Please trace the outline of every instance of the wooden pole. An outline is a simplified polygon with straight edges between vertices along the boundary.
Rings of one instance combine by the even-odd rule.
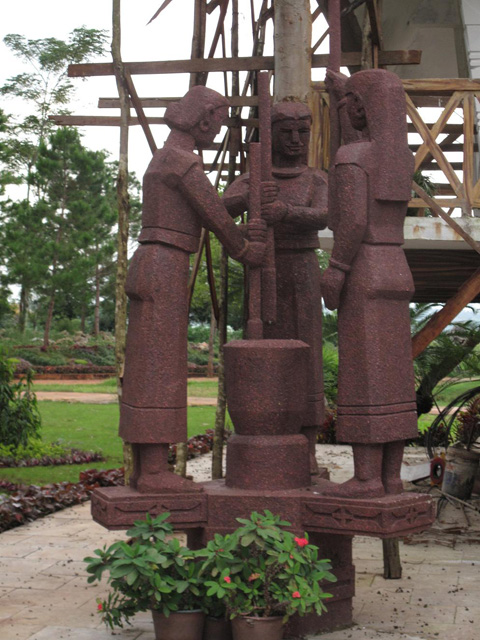
[[[226,393],[224,363],[224,346],[227,341],[228,305],[228,255],[222,245],[220,264],[218,337],[219,341],[218,376],[217,406],[215,417],[214,438],[212,452],[212,480],[223,478],[223,455],[225,434],[226,402]],[[231,54],[233,58],[238,57],[239,45],[238,0],[232,0]],[[238,141],[240,141],[240,130],[231,129],[229,139],[230,144],[229,157],[228,184],[234,181],[235,174],[236,156],[241,146],[231,139],[238,133]],[[239,72],[232,72],[232,96],[239,96]],[[235,116],[239,115],[239,109],[234,109],[231,114]]]
[[[382,542],[384,566],[384,579],[400,579],[402,576],[402,568],[399,547],[399,538],[393,538],[391,539],[383,539]]]
[[[328,10],[330,41],[329,62],[328,69],[337,73],[340,71],[341,59],[341,25],[340,0],[329,0]],[[330,152],[329,161],[330,167],[332,166],[341,141],[341,135],[337,101],[332,93],[330,96],[330,107],[329,111],[330,121]]]
[[[260,72],[257,77],[259,102],[259,127],[261,150],[261,181],[272,181],[271,118],[270,77],[268,72]],[[268,324],[275,323],[277,314],[276,293],[276,274],[274,232],[273,226],[269,226],[267,230],[267,237],[265,259],[261,274],[262,286],[262,321]]]
[[[112,11],[112,43],[111,48],[114,70],[120,103],[120,143],[117,185],[118,230],[117,239],[117,262],[115,292],[115,355],[118,399],[120,403],[122,395],[122,384],[125,354],[127,319],[127,299],[125,288],[128,266],[128,254],[129,216],[130,206],[128,188],[128,166],[129,114],[130,106],[124,66],[121,55],[121,0],[113,0]],[[125,481],[127,485],[133,469],[133,453],[131,445],[124,442],[123,447],[125,470]]]
[[[445,305],[440,311],[436,313],[418,333],[413,337],[412,344],[412,349],[413,359],[422,353],[429,344],[438,337],[443,330],[480,292],[480,267],[462,286],[457,292]]]
[[[263,325],[261,315],[261,267],[249,267],[249,315],[247,323],[247,338],[257,340],[263,338]],[[259,143],[250,143],[250,176],[249,199],[249,220],[253,221],[261,218],[261,148]]]

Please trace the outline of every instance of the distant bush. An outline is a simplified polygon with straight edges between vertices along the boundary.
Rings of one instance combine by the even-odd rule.
[[[25,446],[31,439],[40,438],[41,419],[37,407],[36,396],[32,390],[33,372],[27,371],[24,378],[14,383],[14,363],[9,360],[4,352],[0,352],[0,444],[17,447],[21,445]]]
[[[15,357],[25,359],[33,365],[48,366],[60,366],[68,363],[68,359],[62,353],[55,350],[41,351],[40,348],[36,347],[29,348],[24,346],[14,347],[14,353]]]
[[[188,331],[188,338],[189,342],[193,342],[197,343],[204,342],[208,342],[210,334],[210,326],[207,324],[198,324],[193,326],[189,324]]]

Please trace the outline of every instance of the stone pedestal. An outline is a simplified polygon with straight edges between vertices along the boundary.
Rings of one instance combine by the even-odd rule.
[[[236,429],[227,446],[227,479],[192,485],[196,492],[141,492],[128,487],[98,488],[92,496],[92,515],[97,522],[110,529],[126,529],[148,512],[153,516],[169,510],[174,528],[187,532],[189,545],[193,548],[203,547],[216,533],[225,534],[238,528],[237,518],[248,518],[252,511],[269,510],[292,523],[293,530],[300,536],[307,530],[311,541],[319,547],[321,557],[330,559],[337,582],[325,584],[325,589],[334,596],[325,603],[329,611],[320,617],[315,614],[289,620],[285,638],[295,638],[350,625],[352,621],[352,602],[355,584],[355,572],[352,560],[352,539],[354,535],[368,535],[382,538],[397,537],[421,530],[429,526],[435,517],[433,501],[425,495],[388,495],[381,498],[363,500],[321,495],[330,484],[324,477],[316,476],[313,484],[309,472],[308,440],[300,432],[306,404],[306,368],[308,348],[304,343],[293,340],[232,341],[225,349],[228,407]]]

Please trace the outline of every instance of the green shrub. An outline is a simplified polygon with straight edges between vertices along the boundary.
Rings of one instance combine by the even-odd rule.
[[[101,366],[115,366],[115,354],[113,345],[104,343],[98,343],[93,346],[77,347],[71,351],[76,360],[79,357],[88,361],[89,364]]]
[[[17,447],[21,445],[27,445],[30,439],[38,438],[41,425],[41,419],[37,407],[36,396],[32,390],[33,372],[27,372],[25,378],[14,383],[14,366],[9,360],[4,352],[0,350],[0,444]]]
[[[189,324],[188,331],[188,340],[195,343],[208,342],[210,334],[210,326],[207,324],[198,324],[193,326]]]
[[[338,351],[336,346],[329,342],[325,342],[323,346],[323,363],[324,385],[324,393],[327,400],[330,405],[335,405],[337,398],[338,376]]]
[[[188,347],[188,361],[195,364],[200,365],[206,366],[208,363],[208,351],[201,351]]]
[[[10,458],[16,463],[26,459],[34,458],[53,457],[59,457],[64,455],[70,450],[59,443],[45,443],[40,440],[36,439],[28,441],[26,444],[21,444],[17,446],[0,444],[0,459],[5,458]]]
[[[15,357],[25,359],[33,365],[46,366],[59,366],[67,364],[68,360],[63,354],[57,351],[49,350],[44,352],[37,348],[30,348],[19,347],[14,350]]]

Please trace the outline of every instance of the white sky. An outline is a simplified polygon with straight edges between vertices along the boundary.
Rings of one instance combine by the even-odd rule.
[[[53,37],[65,40],[73,29],[84,25],[88,28],[103,29],[111,33],[111,0],[84,0],[77,2],[66,0],[18,0],[5,2],[0,23],[0,84],[17,73],[28,71],[3,43],[4,36],[9,33],[18,33],[29,39]],[[164,0],[122,0],[122,54],[124,61],[186,59],[190,57],[192,33],[194,0],[174,0],[153,23],[146,25]],[[76,96],[69,109],[78,115],[118,115],[118,111],[97,108],[98,97],[115,97],[117,93],[113,77],[72,79],[76,89]],[[189,75],[170,74],[161,76],[157,75],[134,76],[138,94],[142,97],[183,95],[188,89]],[[118,155],[118,129],[114,127],[86,127],[79,130],[84,134],[84,144],[93,149],[106,149],[114,160]],[[140,179],[148,164],[151,154],[140,126],[130,127],[130,167]],[[240,0],[240,29],[244,28],[244,34],[240,39],[240,55],[251,55],[251,36],[249,0]],[[157,145],[161,147],[168,132],[167,127],[153,126],[153,132]],[[6,98],[2,98],[1,107],[8,113],[13,113],[24,106]],[[222,74],[210,74],[208,85],[223,92]],[[324,30],[324,23],[317,19],[313,40],[315,41]],[[207,17],[207,24],[213,29],[219,12],[217,8],[214,13]],[[163,110],[156,111],[149,108],[147,115],[163,115]],[[112,61],[108,50],[105,57],[96,61]],[[322,46],[321,51],[328,51],[328,39]],[[266,39],[267,43],[272,43],[271,30]],[[207,39],[207,51],[210,45],[211,33]],[[266,49],[266,56],[272,52]]]

